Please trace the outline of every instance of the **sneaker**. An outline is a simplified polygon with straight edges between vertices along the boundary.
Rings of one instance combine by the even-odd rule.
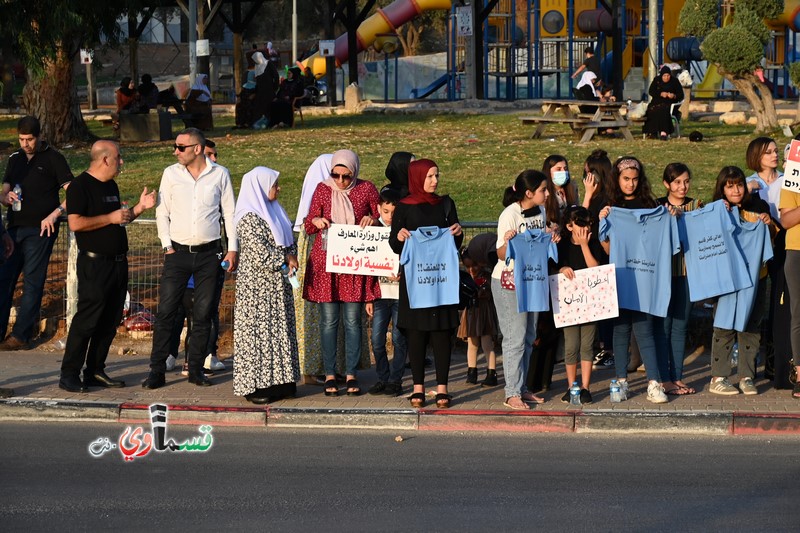
[[[218,359],[215,355],[209,354],[206,358],[204,364],[204,368],[209,370],[216,371],[222,371],[226,369],[225,364]]]
[[[739,392],[728,380],[727,378],[713,378],[709,387],[709,392],[716,394],[725,395],[737,395]]]
[[[386,388],[386,383],[382,381],[379,381],[367,390],[368,394],[373,395],[383,394]]]
[[[614,358],[612,353],[603,349],[594,356],[593,361],[593,367],[596,368],[605,367],[609,367],[614,366],[615,363]]]
[[[648,386],[647,395],[647,400],[653,403],[659,404],[668,402],[667,396],[662,385],[656,381],[650,381]]]
[[[188,376],[189,374],[189,370],[188,363],[184,363],[181,371],[181,375],[184,376]]]
[[[561,402],[567,404],[571,403],[570,402],[570,392],[568,389],[567,391],[561,398]]]
[[[581,389],[580,394],[580,401],[582,405],[591,404],[593,401],[592,396],[589,390],[587,389]]]
[[[175,369],[177,361],[176,357],[171,354],[167,357],[166,364],[166,370],[168,371],[172,371]]]
[[[751,378],[742,378],[739,383],[739,387],[742,393],[746,395],[754,395],[758,394],[757,388],[755,386]]]

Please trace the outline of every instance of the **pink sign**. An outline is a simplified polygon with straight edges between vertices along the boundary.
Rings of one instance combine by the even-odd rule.
[[[556,328],[592,322],[617,317],[619,313],[616,285],[615,266],[610,264],[575,271],[575,278],[571,281],[562,274],[549,276],[549,282],[552,308]]]

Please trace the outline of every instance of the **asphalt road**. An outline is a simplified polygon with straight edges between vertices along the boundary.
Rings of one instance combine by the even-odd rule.
[[[4,531],[146,530],[211,531],[714,531],[727,530],[798,531],[797,504],[800,493],[800,438],[693,438],[628,436],[528,435],[410,433],[397,443],[397,432],[213,429],[214,444],[206,451],[154,452],[127,462],[117,448],[93,458],[88,445],[104,436],[115,445],[126,427],[118,424],[0,423],[0,529]],[[170,425],[167,434],[180,444],[202,435],[197,427]]]

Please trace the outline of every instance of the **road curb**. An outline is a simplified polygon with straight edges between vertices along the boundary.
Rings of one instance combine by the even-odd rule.
[[[179,425],[200,425],[209,424],[213,426],[250,427],[261,427],[266,426],[267,408],[216,407],[210,406],[175,406],[169,405],[169,423]],[[120,405],[119,414],[119,422],[126,423],[150,423],[149,404],[133,404],[125,403]]]
[[[734,421],[732,431],[734,435],[779,435],[800,434],[800,414],[788,413],[752,413],[736,412],[733,417]]]
[[[119,403],[90,402],[55,400],[27,399],[8,398],[0,401],[0,419],[5,420],[63,420],[117,422],[119,417]]]
[[[541,433],[654,434],[768,435],[800,435],[800,413],[764,413],[715,411],[705,412],[593,410],[589,411],[527,411],[347,408],[247,407],[169,405],[169,423],[179,425],[204,425],[241,427],[340,429],[393,429],[411,431],[475,431]],[[141,424],[150,422],[149,404],[18,398],[0,399],[0,420],[83,421]]]
[[[734,426],[734,414],[723,412],[662,412],[640,411],[620,411],[602,410],[575,413],[575,433],[652,433],[701,434],[713,434],[720,435],[731,434]]]
[[[548,411],[504,411],[482,410],[467,411],[463,410],[429,410],[421,409],[419,413],[419,430],[436,431],[491,431],[514,432],[550,432],[569,433],[574,431],[574,414],[569,412]]]
[[[335,409],[315,408],[269,408],[267,415],[267,426],[272,427],[299,428],[297,427],[318,428],[390,429],[418,430],[418,413],[412,409],[377,409],[339,408]]]

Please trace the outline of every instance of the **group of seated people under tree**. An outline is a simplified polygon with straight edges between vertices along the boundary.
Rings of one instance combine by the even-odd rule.
[[[119,126],[119,116],[126,114],[140,114],[161,109],[168,110],[172,108],[183,120],[187,127],[194,127],[206,131],[213,129],[213,119],[211,109],[212,97],[208,84],[208,74],[198,74],[184,101],[178,97],[175,86],[171,84],[167,89],[159,90],[158,86],[153,82],[151,74],[142,74],[141,83],[137,88],[133,79],[127,76],[122,79],[119,87],[116,91],[116,113],[114,117],[114,126],[116,130]]]

